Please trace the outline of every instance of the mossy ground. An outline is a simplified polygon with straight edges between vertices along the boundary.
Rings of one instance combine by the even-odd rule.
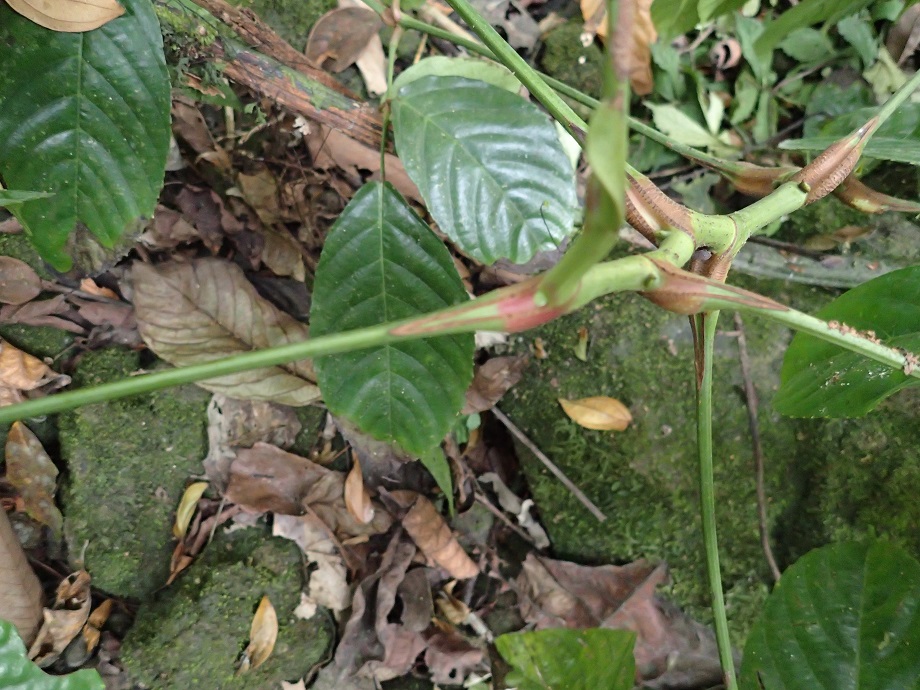
[[[338,6],[336,0],[231,0],[232,4],[251,9],[289,43],[300,50],[304,48],[311,28],[322,15]]]
[[[280,687],[281,680],[296,681],[323,659],[332,641],[333,622],[320,614],[307,621],[293,619],[292,612],[299,600],[302,583],[301,555],[293,542],[269,537],[265,528],[249,528],[229,534],[220,532],[201,558],[170,588],[159,594],[154,602],[141,608],[135,624],[124,641],[122,657],[130,678],[141,687],[157,690],[184,690],[194,688],[205,690],[261,690]],[[235,677],[236,662],[248,642],[253,615],[263,595],[270,598],[279,620],[279,635],[272,654],[262,667]]]
[[[207,453],[206,411],[209,395],[199,387],[187,386],[80,408],[59,416],[60,451],[70,473],[63,497],[65,528],[71,558],[76,560],[85,549],[85,566],[100,589],[125,597],[146,599],[166,582],[173,543],[171,532],[173,514],[189,477],[202,473],[201,461]],[[127,377],[140,367],[137,353],[120,349],[109,349],[85,354],[74,375],[74,387],[90,386]]]
[[[541,336],[550,355],[544,360],[532,360],[522,382],[502,401],[502,408],[609,516],[600,524],[528,452],[522,452],[525,472],[551,538],[555,555],[585,563],[623,562],[642,557],[668,561],[673,576],[672,597],[698,617],[707,621],[709,608],[698,506],[692,344],[687,319],[665,313],[635,296],[617,296],[524,336],[517,346],[522,349]],[[920,475],[920,464],[914,451],[920,441],[917,407],[904,395],[867,419],[808,421],[781,418],[770,406],[789,333],[749,318],[744,321],[754,378],[760,398],[759,425],[766,453],[766,485],[771,533],[784,567],[809,549],[832,540],[876,533],[901,541],[919,555],[917,503],[907,482]],[[770,578],[759,540],[752,453],[735,337],[720,334],[715,347],[714,428],[717,513],[727,605],[735,641],[741,644],[768,591]],[[556,399],[608,394],[628,404],[635,422],[621,433],[591,431],[577,426],[562,413]],[[834,296],[825,290],[737,278],[733,280],[806,310],[816,309]],[[579,327],[587,327],[590,339],[588,363],[580,362],[573,353]],[[724,315],[720,330],[735,330],[730,315]]]

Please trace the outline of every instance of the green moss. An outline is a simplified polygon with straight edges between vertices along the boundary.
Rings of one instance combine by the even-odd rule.
[[[220,532],[201,558],[170,588],[162,592],[153,603],[141,608],[134,626],[124,641],[122,660],[131,679],[142,687],[163,690],[192,688],[254,690],[279,687],[281,680],[294,681],[303,676],[323,658],[332,638],[332,624],[320,614],[307,622],[291,617],[302,587],[302,570],[299,550],[292,542],[269,537],[266,528],[252,528],[228,534]],[[247,644],[253,615],[263,595],[268,596],[276,611],[279,622],[278,638],[271,656],[261,667],[235,678],[236,662]]]
[[[692,346],[686,319],[666,314],[636,296],[619,296],[542,328],[520,340],[520,350],[539,335],[550,353],[548,359],[532,361],[521,382],[503,399],[502,408],[609,516],[605,523],[598,522],[529,452],[520,449],[525,472],[558,557],[589,563],[625,562],[641,557],[668,561],[672,574],[671,597],[703,621],[710,617],[698,508]],[[920,553],[917,527],[920,516],[912,490],[920,476],[915,448],[920,444],[920,407],[903,397],[880,413],[856,420],[805,421],[782,418],[770,406],[789,333],[750,318],[744,320],[754,379],[760,399],[759,426],[765,448],[768,509],[775,548],[785,567],[807,550],[836,539],[881,533]],[[715,347],[714,418],[716,501],[724,583],[732,632],[740,645],[772,582],[759,543],[752,453],[735,337],[720,334]],[[556,398],[575,398],[608,394],[628,404],[635,422],[621,433],[583,430],[562,414]],[[734,281],[811,312],[834,296],[819,289],[735,277]],[[572,355],[579,328],[584,325],[590,333],[589,362],[583,364]],[[722,330],[734,330],[730,315],[724,316]]]
[[[546,36],[543,51],[539,59],[541,68],[550,75],[594,97],[599,97],[602,83],[603,52],[594,41],[586,47],[582,44],[583,22],[572,20],[555,29]]]
[[[30,266],[44,279],[51,279],[52,277],[45,264],[24,233],[14,234],[0,233],[0,255],[13,257],[26,263]]]
[[[288,451],[295,454],[307,457],[316,444],[318,436],[322,431],[327,411],[321,407],[311,405],[295,408],[295,412],[302,426],[300,431]]]
[[[85,546],[85,566],[99,588],[121,596],[145,599],[163,585],[167,578],[172,544],[171,528],[173,513],[190,475],[201,474],[201,461],[207,451],[205,426],[208,394],[192,385],[85,407],[61,415],[59,422],[61,455],[70,472],[63,498],[65,530],[72,559],[78,558]],[[109,349],[85,354],[74,376],[75,387],[89,386],[126,377],[139,368],[138,354],[125,350]]]
[[[232,4],[251,9],[266,22],[288,42],[295,47],[302,50],[305,46],[311,28],[322,15],[338,6],[336,0],[312,0],[305,2],[301,0],[231,0]]]
[[[781,226],[777,236],[795,243],[816,235],[830,234],[846,226],[867,226],[874,223],[872,217],[848,207],[835,197],[830,196],[818,202],[804,207],[791,214]]]

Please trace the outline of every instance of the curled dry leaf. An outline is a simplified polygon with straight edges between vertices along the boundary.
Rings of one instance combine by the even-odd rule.
[[[458,579],[472,578],[479,574],[479,568],[464,551],[452,533],[450,528],[430,501],[423,496],[414,492],[402,490],[391,492],[390,496],[403,507],[408,509],[402,521],[403,527],[423,553],[452,576]]]
[[[7,437],[5,449],[6,471],[7,480],[19,493],[22,499],[25,511],[33,519],[49,527],[55,535],[60,535],[63,524],[63,518],[54,501],[58,470],[35,435],[23,424],[18,421],[13,423]]]
[[[185,536],[190,522],[199,500],[208,486],[208,482],[195,482],[188,486],[181,497],[176,513],[175,522],[173,526],[173,534],[176,538],[182,540]]]
[[[626,429],[632,420],[631,414],[626,406],[618,400],[607,396],[597,396],[574,400],[560,398],[558,401],[567,415],[578,424],[586,428],[598,430],[610,430],[621,431]]]
[[[60,32],[86,32],[97,28],[124,13],[124,7],[114,0],[8,0],[9,4],[14,10],[42,27]]]
[[[26,303],[39,295],[41,291],[41,279],[31,267],[24,262],[9,256],[0,256],[0,302],[17,305]]]
[[[278,633],[278,619],[274,608],[267,595],[263,596],[255,614],[251,625],[250,640],[243,654],[237,675],[247,672],[251,669],[257,668],[268,659],[274,648]]]
[[[53,663],[81,631],[89,616],[91,604],[90,587],[91,578],[87,572],[82,570],[73,573],[63,580],[58,587],[53,608],[44,610],[44,622],[28,653],[29,658],[42,668],[46,667]]]
[[[279,310],[258,294],[237,266],[222,259],[202,259],[189,263],[169,262],[157,266],[135,263],[131,272],[137,321],[141,337],[157,355],[177,366],[207,362],[234,354],[307,340],[309,336],[307,327]],[[236,398],[266,400],[297,406],[305,405],[318,399],[320,395],[310,361],[298,362],[220,377],[200,384],[204,388]]]
[[[635,5],[635,14],[633,22],[632,41],[628,70],[631,86],[637,95],[647,95],[653,92],[654,85],[651,64],[651,46],[657,39],[657,32],[652,21],[651,14],[652,0],[636,0]],[[580,5],[585,24],[585,33],[589,36],[597,35],[606,41],[607,35],[607,20],[604,0],[581,0]]]
[[[344,500],[349,513],[357,520],[363,524],[369,523],[373,518],[375,512],[364,483],[359,459],[355,455],[353,465],[346,478],[344,486]]]
[[[335,73],[341,72],[354,63],[364,50],[370,40],[377,32],[382,24],[377,14],[365,7],[344,7],[329,11],[316,22],[309,35],[305,52],[308,60],[318,67],[323,67],[327,60],[332,61],[328,68]]]

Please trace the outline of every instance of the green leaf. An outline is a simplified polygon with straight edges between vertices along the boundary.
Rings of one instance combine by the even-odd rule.
[[[123,0],[127,13],[98,29],[83,33],[63,33],[46,30],[12,11],[5,3],[0,3],[0,104],[0,173],[10,187],[55,193],[49,200],[25,203],[13,210],[41,255],[59,270],[66,270],[73,264],[66,250],[69,235],[82,223],[105,246],[110,247],[124,234],[138,230],[153,211],[162,184],[170,134],[170,87],[159,26],[149,0]]]
[[[435,447],[421,454],[419,459],[435,480],[437,484],[447,499],[451,516],[453,516],[455,511],[452,478],[449,461],[440,447]]]
[[[873,0],[804,0],[797,5],[782,13],[778,18],[767,24],[763,33],[758,39],[755,45],[755,49],[762,60],[767,60],[775,47],[785,38],[795,30],[815,24],[825,22],[832,24],[847,16],[858,12],[872,4]]]
[[[494,641],[502,657],[515,668],[506,678],[506,684],[524,690],[632,690],[635,678],[635,663],[633,652],[636,636],[632,631],[595,628],[582,630],[568,629],[551,629],[502,635]]]
[[[427,76],[443,77],[452,76],[482,81],[516,94],[521,88],[521,83],[513,73],[501,64],[492,61],[479,58],[455,58],[443,56],[433,56],[422,60],[400,73],[393,82],[391,94],[395,95],[403,87],[414,81]]]
[[[10,622],[0,619],[0,690],[7,688],[11,690],[103,690],[105,686],[99,674],[94,670],[85,669],[65,676],[55,676],[47,675],[27,657],[26,649],[15,628]]]
[[[781,385],[774,402],[776,409],[785,415],[803,417],[850,417],[863,415],[870,411],[881,401],[904,387],[920,384],[918,379],[812,336],[799,333],[793,339],[786,353],[781,372]],[[872,331],[887,345],[920,353],[920,266],[913,266],[882,275],[845,293],[817,314],[820,318],[862,331]]]
[[[718,147],[722,144],[706,127],[686,114],[677,107],[669,104],[663,105],[657,105],[650,103],[644,103],[652,112],[654,124],[662,133],[687,146],[700,147]]]
[[[528,262],[538,251],[553,249],[572,231],[576,205],[575,176],[551,121],[534,105],[512,93],[483,82],[457,77],[423,77],[400,89],[391,106],[397,150],[410,177],[418,187],[431,213],[443,232],[465,252],[487,265],[505,257],[518,264]]]
[[[804,27],[791,32],[778,46],[782,51],[800,63],[809,63],[823,60],[834,53],[834,47],[827,35],[820,31],[808,27]]]
[[[463,302],[468,299],[448,250],[389,184],[368,183],[358,191],[329,232],[316,273],[310,329],[314,337],[412,317]],[[381,346],[345,354],[319,358],[314,362],[318,380],[329,410],[352,420],[365,432],[383,441],[393,441],[418,457],[437,445],[449,430],[462,407],[472,375],[473,334],[460,334]]]
[[[868,68],[875,60],[878,53],[878,42],[869,24],[857,15],[852,15],[841,20],[836,27],[841,36],[856,50],[859,55],[864,67]]]
[[[747,640],[740,680],[741,690],[797,690],[803,688],[814,690],[904,690],[918,688],[920,679],[920,564],[899,548],[885,542],[851,543],[826,546],[808,553],[786,571],[767,601]]]
[[[9,207],[21,204],[25,202],[52,196],[52,194],[41,192],[24,191],[14,190],[0,189],[0,207]]]
[[[654,0],[651,10],[654,25],[663,39],[669,39],[687,32],[697,25],[733,11],[743,6],[747,0],[677,0]]]

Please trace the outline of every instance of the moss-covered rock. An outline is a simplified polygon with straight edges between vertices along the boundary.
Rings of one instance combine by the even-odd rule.
[[[206,408],[210,395],[196,386],[186,386],[89,406],[59,416],[61,457],[70,471],[63,497],[66,536],[72,559],[85,552],[84,564],[96,586],[119,596],[146,599],[167,580],[172,544],[171,528],[174,511],[190,475],[200,474],[207,450],[206,427]],[[74,387],[90,386],[127,377],[140,367],[137,353],[120,349],[109,349],[85,354],[74,375]]]
[[[602,84],[603,51],[593,40],[587,47],[582,42],[583,22],[573,19],[550,32],[544,40],[544,47],[539,59],[540,66],[545,72],[593,97],[599,97]]]
[[[332,639],[333,623],[320,614],[307,621],[293,619],[292,612],[298,601],[303,581],[300,552],[292,542],[270,537],[266,528],[250,528],[229,534],[219,533],[200,559],[170,588],[161,592],[153,603],[143,606],[122,647],[122,660],[132,681],[141,687],[159,690],[260,690],[280,687],[281,680],[296,681],[322,659]],[[279,633],[272,655],[261,667],[235,678],[236,663],[248,642],[253,615],[263,595],[269,597],[278,616]]]
[[[524,336],[517,347],[523,349],[538,335],[548,348],[548,359],[532,361],[524,377],[502,402],[502,409],[607,513],[608,521],[600,524],[528,451],[522,451],[525,472],[558,556],[586,563],[620,562],[642,557],[667,560],[673,575],[672,597],[703,620],[708,619],[708,598],[698,505],[692,345],[687,319],[668,314],[635,296],[617,296]],[[875,532],[895,539],[920,554],[917,503],[906,482],[918,478],[920,466],[915,450],[920,440],[919,408],[905,403],[905,395],[864,420],[787,420],[772,410],[770,402],[779,382],[778,372],[789,333],[748,317],[745,326],[754,378],[760,398],[759,425],[766,453],[766,481],[771,529],[782,567],[812,548],[833,539]],[[740,643],[767,593],[770,577],[759,541],[752,453],[735,337],[720,334],[715,347],[714,426],[717,515],[728,610],[736,642]],[[559,410],[557,397],[575,398],[608,394],[628,404],[635,421],[624,433],[597,432],[578,427]],[[747,285],[810,312],[834,296],[821,289],[747,279]],[[588,363],[580,362],[572,353],[582,325],[590,334]],[[723,316],[722,330],[734,330],[730,315]]]

